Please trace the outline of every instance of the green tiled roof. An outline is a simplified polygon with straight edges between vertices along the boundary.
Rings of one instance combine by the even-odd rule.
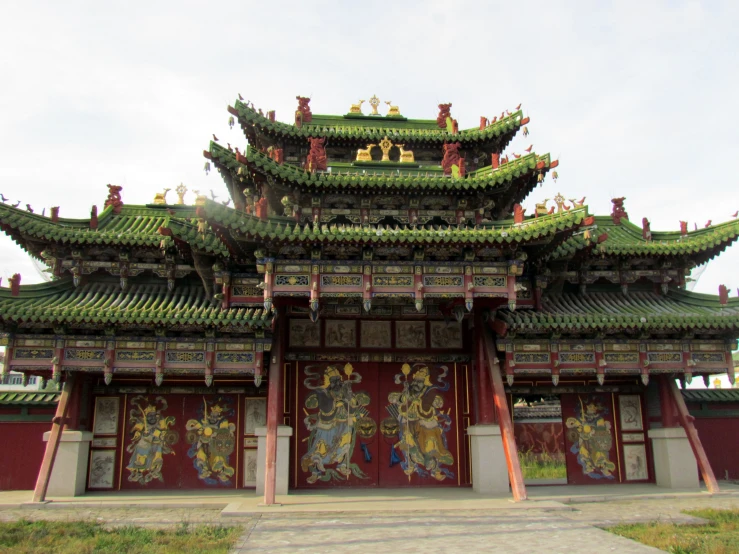
[[[61,280],[37,285],[21,286],[19,296],[13,298],[9,289],[0,289],[0,322],[5,323],[78,324],[82,323],[112,325],[119,324],[164,325],[168,326],[185,325],[240,325],[257,328],[271,326],[271,316],[259,309],[241,307],[223,310],[218,302],[208,300],[202,284],[177,284],[173,291],[169,291],[166,284],[131,284],[125,291],[121,290],[118,280],[98,281],[75,288],[70,280]]]
[[[195,206],[132,206],[124,205],[119,214],[114,214],[111,207],[106,208],[98,217],[98,229],[90,229],[90,220],[68,219],[61,218],[56,222],[52,222],[50,218],[14,208],[0,203],[0,227],[23,247],[26,239],[56,243],[70,246],[81,245],[100,245],[133,246],[159,248],[162,240],[171,241],[158,233],[159,227],[165,226],[173,219],[186,219],[194,217]]]
[[[197,225],[181,220],[172,219],[160,227],[158,232],[164,236],[169,236],[169,233],[164,229],[171,231],[171,236],[182,241],[187,243],[194,250],[205,253],[217,255],[229,258],[230,254],[225,244],[210,230],[204,233],[198,232]]]
[[[23,405],[46,406],[53,406],[57,404],[59,397],[59,392],[20,392],[9,391],[5,392],[0,392],[0,405]]]
[[[558,329],[570,331],[592,331],[615,328],[650,329],[707,329],[711,328],[739,330],[739,298],[730,299],[726,307],[720,304],[717,296],[700,294],[679,290],[670,290],[667,295],[643,291],[632,291],[626,296],[618,292],[589,292],[585,295],[573,293],[564,293],[556,295],[545,295],[542,299],[542,311],[520,310],[514,311],[502,310],[497,313],[510,328],[522,331],[531,330]]]
[[[681,391],[685,400],[689,402],[739,402],[739,389],[733,388],[735,389],[685,389]]]
[[[443,230],[431,230],[423,228],[381,229],[376,226],[344,225],[300,225],[290,218],[271,218],[265,222],[254,216],[208,201],[203,207],[203,215],[210,222],[239,233],[251,240],[257,241],[267,239],[295,242],[326,241],[332,242],[339,241],[384,245],[403,244],[427,245],[465,243],[482,245],[491,243],[506,244],[548,239],[559,233],[578,227],[588,215],[586,207],[569,211],[527,220],[522,224],[514,225],[512,220],[501,221],[481,226],[476,229],[460,229],[453,227]]]
[[[739,237],[739,220],[734,220],[710,227],[689,232],[683,236],[679,231],[671,232],[652,232],[652,241],[643,239],[642,228],[624,219],[619,226],[615,224],[610,216],[597,216],[595,223],[598,228],[593,231],[590,239],[586,239],[581,235],[571,237],[551,254],[552,259],[568,257],[588,246],[592,246],[594,254],[612,256],[691,256],[698,264],[703,263],[722,251]],[[606,232],[608,237],[603,243],[596,244],[599,236]]]
[[[512,138],[521,126],[521,122],[524,117],[522,111],[516,111],[481,130],[477,128],[462,130],[456,135],[438,127],[435,120],[415,120],[402,118],[337,116],[313,115],[313,121],[299,128],[294,125],[272,120],[237,100],[234,107],[242,128],[253,127],[263,133],[282,136],[288,138],[324,137],[372,142],[381,140],[387,135],[392,141],[421,142],[434,142],[440,145],[446,141],[466,143],[477,143],[502,139],[506,142]]]
[[[456,191],[489,189],[496,187],[504,187],[517,178],[526,175],[532,176],[537,169],[546,172],[551,164],[550,156],[532,153],[503,165],[494,171],[490,166],[469,173],[462,178],[453,179],[440,173],[428,176],[416,174],[430,173],[422,169],[418,170],[403,171],[398,175],[391,174],[375,175],[349,175],[324,172],[320,173],[313,173],[289,164],[280,164],[271,159],[267,155],[252,148],[248,148],[245,157],[247,166],[239,162],[235,153],[211,141],[209,156],[217,163],[234,172],[249,170],[249,166],[254,170],[297,187],[327,189],[407,189],[433,191]],[[355,170],[361,173],[361,167],[357,166]]]

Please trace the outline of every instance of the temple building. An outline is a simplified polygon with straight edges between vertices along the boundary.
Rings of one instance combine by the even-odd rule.
[[[461,131],[449,104],[441,104],[436,119],[408,119],[396,105],[373,98],[353,104],[345,115],[313,115],[308,98],[300,97],[288,124],[240,99],[228,108],[230,126],[243,131],[242,139],[213,140],[204,152],[206,171],[220,174],[230,197],[222,199],[180,187],[157,192],[151,205],[127,205],[122,187],[111,185],[102,210],[93,207],[89,219],[64,219],[57,207],[47,216],[0,204],[0,228],[29,254],[48,265],[53,281],[25,286],[17,273],[0,291],[0,329],[7,349],[2,372],[58,383],[61,392],[36,483],[35,500],[90,491],[167,489],[253,489],[269,503],[292,490],[343,487],[472,487],[476,492],[526,498],[526,486],[540,481],[585,484],[655,483],[667,487],[718,487],[677,383],[721,373],[734,380],[732,355],[739,332],[739,299],[686,291],[692,269],[711,260],[739,237],[739,220],[694,230],[652,231],[646,218],[637,226],[629,220],[625,199],[615,197],[611,214],[591,214],[585,201],[557,195],[526,212],[521,203],[547,178],[556,180],[558,161],[532,151],[510,152],[509,143],[531,123],[518,106]],[[529,470],[537,464],[546,470],[540,476]]]

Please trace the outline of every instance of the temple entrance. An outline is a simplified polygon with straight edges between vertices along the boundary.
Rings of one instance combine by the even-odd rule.
[[[570,484],[601,484],[644,482],[652,480],[651,455],[645,429],[643,395],[615,393],[563,393],[543,396],[535,401],[527,401],[522,398],[514,405],[514,427],[523,475],[527,485]]]
[[[337,362],[296,364],[297,410],[292,486],[296,488],[443,486],[456,486],[467,483],[466,449],[459,439],[462,434],[464,402],[460,405],[460,382],[464,377],[463,372],[452,363],[351,363]]]

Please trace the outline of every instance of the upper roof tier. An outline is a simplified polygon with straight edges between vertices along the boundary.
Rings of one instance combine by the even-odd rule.
[[[407,168],[406,164],[385,162],[366,164],[333,163],[327,165],[326,171],[313,173],[299,167],[274,160],[267,154],[250,147],[243,153],[231,151],[211,141],[209,151],[204,151],[204,156],[213,162],[225,178],[231,194],[237,205],[243,201],[243,188],[259,181],[310,194],[317,194],[337,192],[363,195],[395,193],[401,192],[431,195],[448,194],[463,196],[482,193],[496,198],[492,212],[495,218],[504,218],[508,216],[514,203],[522,201],[540,182],[550,169],[557,167],[558,161],[552,161],[549,154],[539,155],[533,152],[502,164],[495,168],[489,165],[456,177],[445,175],[440,165]],[[234,186],[237,182],[242,184],[240,188]]]
[[[253,143],[258,142],[257,137],[262,136],[281,141],[303,141],[309,137],[323,137],[361,144],[365,142],[379,141],[386,136],[396,141],[403,141],[409,144],[427,143],[440,145],[448,141],[462,142],[463,146],[474,145],[486,145],[489,150],[501,151],[515,135],[519,129],[529,121],[521,110],[500,114],[504,116],[483,127],[465,129],[455,133],[452,128],[445,125],[441,127],[437,120],[408,119],[401,116],[366,115],[359,113],[351,113],[344,115],[323,115],[311,114],[310,120],[299,124],[289,124],[274,120],[244,102],[237,100],[233,107],[229,106],[228,111],[237,118],[248,140]]]

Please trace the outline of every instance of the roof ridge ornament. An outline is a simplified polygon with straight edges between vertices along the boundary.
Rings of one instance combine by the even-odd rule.
[[[379,106],[381,102],[379,98],[375,95],[373,95],[370,99],[368,103],[369,103],[372,109],[372,111],[369,115],[375,116],[379,116],[378,107]]]

